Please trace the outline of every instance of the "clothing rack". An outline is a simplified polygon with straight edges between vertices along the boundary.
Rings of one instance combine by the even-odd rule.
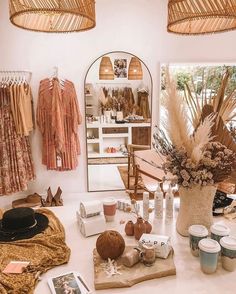
[[[32,77],[32,73],[31,71],[23,70],[1,70],[0,73],[0,78],[4,79],[3,78],[5,74],[5,78],[24,78],[27,74],[28,76],[27,82],[30,83]]]

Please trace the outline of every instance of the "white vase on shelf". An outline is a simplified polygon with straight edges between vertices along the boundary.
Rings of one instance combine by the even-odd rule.
[[[105,123],[110,123],[111,121],[111,110],[106,110],[104,111]]]

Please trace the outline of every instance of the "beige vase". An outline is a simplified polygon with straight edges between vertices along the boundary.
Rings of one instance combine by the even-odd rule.
[[[188,228],[192,225],[197,224],[206,226],[208,231],[213,222],[213,213],[212,215],[213,202],[216,191],[216,186],[204,186],[206,187],[198,186],[193,187],[195,188],[188,189],[181,186],[179,190],[180,200],[180,204],[179,213],[177,219],[176,226],[177,232],[183,236],[188,236]]]

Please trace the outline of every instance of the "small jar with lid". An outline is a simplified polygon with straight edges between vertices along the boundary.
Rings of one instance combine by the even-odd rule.
[[[199,255],[199,249],[198,245],[199,241],[203,239],[208,237],[208,231],[206,227],[202,225],[192,225],[191,227],[190,225],[188,232],[189,230],[189,242],[191,250],[192,255],[198,257]]]
[[[217,241],[218,242],[220,242],[220,240],[222,237],[229,236],[230,232],[229,226],[228,228],[226,225],[217,223],[215,224],[213,224],[210,229],[211,233],[211,238]]]
[[[223,268],[228,271],[232,272],[236,270],[236,237],[228,236],[224,237],[222,237],[220,241],[221,249],[221,259]]]
[[[218,260],[219,255],[221,248],[218,242],[212,239],[205,238],[200,241],[198,245],[200,250],[199,253],[200,257],[200,261],[201,269],[204,273],[209,274],[211,274],[215,272],[217,268]]]

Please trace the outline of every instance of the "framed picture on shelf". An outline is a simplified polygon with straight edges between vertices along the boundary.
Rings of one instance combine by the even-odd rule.
[[[115,78],[127,78],[127,59],[115,59],[114,62],[114,72]]]

